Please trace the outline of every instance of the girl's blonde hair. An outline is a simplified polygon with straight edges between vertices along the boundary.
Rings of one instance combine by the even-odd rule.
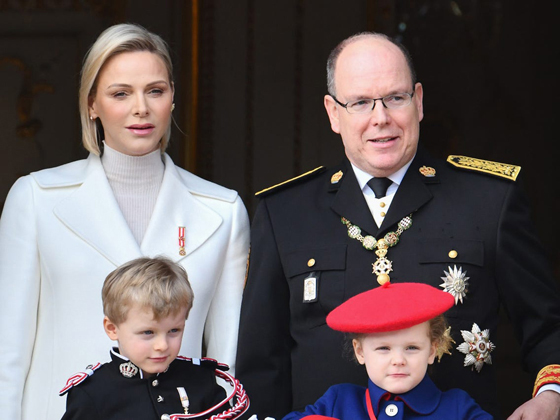
[[[450,335],[448,323],[444,315],[439,315],[429,320],[429,330],[428,334],[431,343],[436,345],[436,355],[439,361],[444,354],[451,354],[450,350],[454,341]],[[354,349],[352,342],[353,338],[361,342],[369,334],[356,333],[348,333],[344,348],[345,353],[352,359],[356,360]]]

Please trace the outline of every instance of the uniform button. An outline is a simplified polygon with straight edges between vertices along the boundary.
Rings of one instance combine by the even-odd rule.
[[[153,387],[157,387],[159,385],[159,381],[157,379],[153,381],[152,384]]]
[[[380,213],[381,217],[385,217],[386,213],[384,212],[382,212]]]
[[[455,259],[458,255],[457,251],[456,250],[453,250],[449,251],[448,255],[451,259]]]
[[[381,208],[383,208],[387,205],[383,202],[381,202],[380,205]]]
[[[157,398],[157,402],[160,403],[164,401],[164,399],[160,394]]]
[[[314,266],[316,262],[315,259],[311,258],[312,259],[309,259],[307,263],[308,267],[312,267]]]
[[[386,416],[392,417],[398,414],[398,407],[394,404],[390,404],[386,407],[385,412],[388,415]]]
[[[163,414],[160,419],[163,420],[170,420],[171,418],[169,414]]]

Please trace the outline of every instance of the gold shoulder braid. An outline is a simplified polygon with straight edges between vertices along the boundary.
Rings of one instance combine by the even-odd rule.
[[[397,245],[401,234],[412,226],[412,214],[401,219],[398,225],[398,229],[394,232],[388,232],[383,238],[378,240],[374,237],[370,235],[362,236],[361,230],[357,225],[353,225],[350,221],[343,217],[341,219],[342,223],[347,226],[348,232],[348,236],[361,242],[364,248],[371,251],[375,249],[375,253],[378,258],[372,265],[373,269],[372,274],[377,274],[377,282],[382,285],[390,280],[389,272],[392,271],[392,262],[386,258],[388,248]]]
[[[519,166],[484,160],[464,156],[454,155],[448,155],[447,161],[453,165],[465,169],[469,169],[495,175],[515,181],[522,167]]]
[[[536,378],[532,397],[535,397],[539,389],[543,386],[549,384],[560,384],[560,365],[548,365],[541,369]]]
[[[321,172],[325,169],[327,169],[323,166],[319,166],[319,167],[287,180],[280,183],[264,189],[259,191],[255,194],[255,196],[259,196],[270,192],[280,187],[285,186],[295,181],[303,179],[319,171]]]

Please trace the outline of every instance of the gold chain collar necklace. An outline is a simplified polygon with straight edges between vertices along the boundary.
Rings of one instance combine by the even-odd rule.
[[[401,234],[412,226],[412,213],[399,221],[397,230],[393,232],[389,232],[382,238],[378,240],[372,235],[362,236],[360,227],[351,223],[348,219],[342,217],[341,220],[348,230],[348,236],[359,241],[365,249],[371,251],[375,250],[378,259],[371,265],[373,269],[372,274],[377,274],[377,282],[381,285],[390,280],[389,272],[393,271],[392,266],[392,262],[386,258],[388,248],[397,245]]]

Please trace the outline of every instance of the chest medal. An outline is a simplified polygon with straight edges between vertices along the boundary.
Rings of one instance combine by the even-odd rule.
[[[378,240],[374,237],[370,235],[364,236],[361,233],[361,229],[342,216],[341,222],[348,228],[348,236],[359,241],[366,250],[374,251],[377,256],[377,260],[372,265],[372,274],[377,275],[377,282],[382,285],[390,280],[389,272],[393,270],[392,265],[392,261],[386,258],[387,253],[389,248],[397,245],[401,234],[412,226],[412,213],[399,221],[397,230],[393,232],[389,232],[382,238]]]

